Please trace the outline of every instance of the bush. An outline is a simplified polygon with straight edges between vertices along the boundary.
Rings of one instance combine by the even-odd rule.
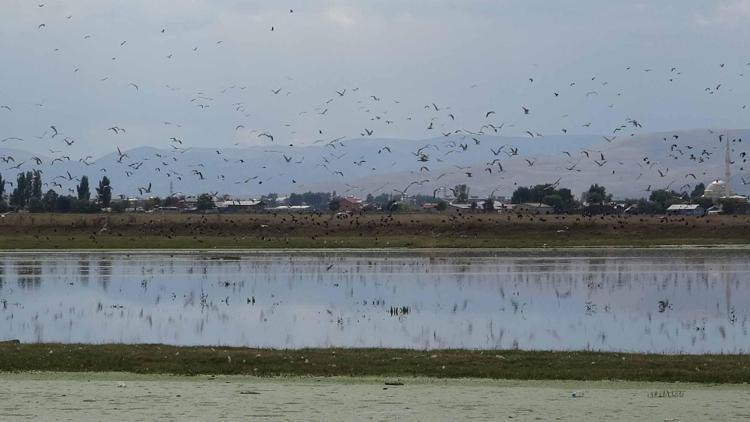
[[[748,214],[750,211],[750,203],[746,200],[742,199],[728,198],[721,198],[720,202],[722,206],[722,212],[725,214]]]

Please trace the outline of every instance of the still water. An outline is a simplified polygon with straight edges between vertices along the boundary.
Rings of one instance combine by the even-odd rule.
[[[608,250],[590,251],[490,252],[482,251],[386,252],[381,251],[216,253],[0,253],[0,340],[17,339],[25,342],[100,343],[164,343],[180,345],[227,345],[282,348],[323,347],[388,347],[429,349],[440,348],[631,351],[665,353],[747,353],[750,349],[750,250]]]

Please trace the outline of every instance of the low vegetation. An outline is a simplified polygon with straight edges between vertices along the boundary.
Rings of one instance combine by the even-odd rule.
[[[681,355],[677,356],[587,352],[529,352],[513,350],[491,351],[444,350],[420,351],[397,349],[320,349],[280,350],[216,347],[181,347],[161,345],[81,345],[0,343],[0,371],[55,371],[78,372],[82,371],[105,372],[117,371],[138,373],[191,375],[206,374],[243,374],[261,376],[365,376],[462,378],[467,377],[501,379],[615,380],[720,383],[743,383],[750,381],[750,355]]]

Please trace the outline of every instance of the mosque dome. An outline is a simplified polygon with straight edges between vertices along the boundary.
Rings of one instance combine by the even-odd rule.
[[[729,186],[725,181],[721,180],[715,180],[708,185],[705,189],[703,196],[707,198],[713,199],[717,199],[728,196],[730,195]]]

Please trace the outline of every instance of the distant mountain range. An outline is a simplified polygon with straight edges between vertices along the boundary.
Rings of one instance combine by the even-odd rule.
[[[719,130],[698,129],[605,139],[601,136],[562,136],[512,137],[457,134],[422,140],[360,138],[306,146],[267,145],[233,149],[188,148],[184,149],[143,147],[109,154],[98,158],[64,157],[64,152],[42,156],[19,150],[1,149],[0,173],[6,180],[13,181],[20,170],[41,169],[48,189],[54,181],[64,187],[57,192],[65,192],[74,187],[76,177],[87,175],[93,188],[105,173],[111,180],[115,195],[138,195],[141,187],[141,196],[214,192],[240,197],[255,197],[271,192],[336,191],[341,194],[364,196],[369,193],[441,193],[460,183],[469,184],[472,194],[481,195],[509,196],[517,186],[557,182],[579,194],[594,182],[603,185],[618,198],[649,196],[648,191],[668,187],[677,191],[690,190],[699,182],[708,183],[724,175],[725,142],[729,140],[731,151],[732,186],[736,193],[749,194],[750,172],[745,154],[750,150],[750,130]]]

